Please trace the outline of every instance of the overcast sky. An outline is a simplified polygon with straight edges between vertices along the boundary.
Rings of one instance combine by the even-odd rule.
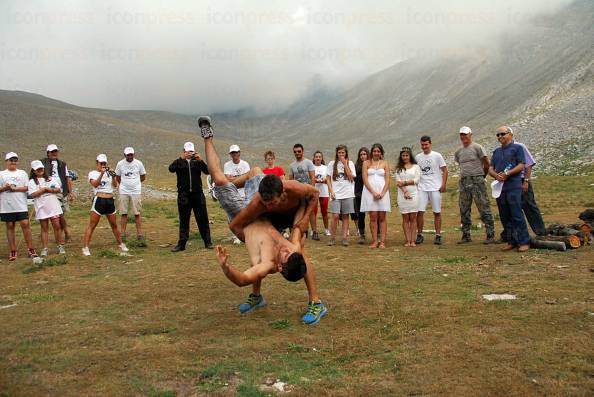
[[[260,109],[268,109],[289,104],[303,94],[315,75],[331,86],[344,87],[404,59],[417,56],[431,56],[463,50],[488,48],[505,31],[515,30],[535,15],[554,12],[571,1],[564,0],[377,0],[275,1],[271,0],[217,1],[114,1],[86,0],[70,1],[0,0],[0,89],[30,91],[83,106],[123,109],[159,109],[191,114],[233,110],[250,106]]]

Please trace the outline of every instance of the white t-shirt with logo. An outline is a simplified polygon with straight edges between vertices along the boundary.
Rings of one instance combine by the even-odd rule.
[[[102,177],[99,185],[93,188],[93,194],[102,193],[113,194],[112,178],[109,173],[105,172]],[[88,181],[99,179],[100,172],[96,170],[89,172],[88,177]]]
[[[27,192],[19,192],[5,191],[0,194],[0,213],[28,212],[27,203]],[[7,184],[14,185],[18,187],[28,186],[29,177],[25,171],[16,169],[18,170],[13,171],[5,170],[0,172],[0,186],[3,186]]]
[[[115,172],[121,179],[121,183],[119,187],[119,194],[141,194],[141,176],[146,174],[144,166],[142,162],[136,159],[130,162],[125,159],[121,159],[117,164]]]
[[[236,165],[231,159],[224,164],[224,175],[230,175],[236,177],[244,174],[250,171],[250,167],[248,163],[244,160],[240,160]],[[237,189],[241,195],[245,198],[244,188]]]
[[[432,150],[429,154],[419,153],[415,158],[421,170],[421,174],[420,181],[417,188],[422,191],[439,191],[442,185],[442,181],[443,181],[441,168],[446,166],[445,160],[441,154]]]
[[[335,194],[335,199],[355,198],[354,189],[354,181],[350,182],[346,177],[344,169],[344,165],[341,161],[337,165],[337,176],[336,180],[333,179],[334,165],[334,161],[330,161],[327,167],[327,174],[331,180],[333,190]],[[351,171],[353,178],[356,176],[356,172],[354,163],[349,160],[349,167]]]
[[[58,162],[57,160],[53,160],[52,162],[51,160],[51,169],[48,173],[52,178],[54,182],[55,186],[61,189],[62,187],[61,179],[60,179],[58,171]],[[68,177],[68,169],[66,165],[65,168],[65,176]]]
[[[327,166],[322,164],[318,166],[314,166],[315,168],[314,172],[316,181],[315,186],[319,192],[319,197],[329,197],[329,193],[328,186],[326,182],[327,170]],[[317,182],[321,180],[324,182]]]

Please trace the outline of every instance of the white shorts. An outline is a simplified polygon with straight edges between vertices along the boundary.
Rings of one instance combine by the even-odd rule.
[[[438,191],[424,191],[418,190],[419,200],[419,212],[425,212],[427,208],[429,202],[431,202],[431,206],[434,213],[441,213],[441,193]]]

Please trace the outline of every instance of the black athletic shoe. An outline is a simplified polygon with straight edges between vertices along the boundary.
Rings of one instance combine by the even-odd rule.
[[[210,242],[206,243],[205,244],[205,249],[214,249],[214,247],[212,243]]]
[[[202,116],[197,119],[198,126],[200,129],[200,133],[202,138],[206,139],[207,138],[211,138],[214,136],[214,132],[212,128],[210,116]]]
[[[438,234],[436,234],[434,240],[434,244],[437,245],[442,245],[443,241],[442,240],[442,236]]]
[[[418,233],[415,241],[415,244],[422,244],[424,240],[424,236],[423,235],[419,233],[419,235]]]
[[[170,251],[173,252],[177,252],[184,251],[186,249],[185,245],[179,244],[178,244]]]

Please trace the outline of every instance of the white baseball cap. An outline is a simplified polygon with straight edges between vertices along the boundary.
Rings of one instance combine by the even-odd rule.
[[[38,160],[35,160],[31,162],[31,169],[36,170],[42,168],[44,168],[44,166],[42,162]]]
[[[133,147],[126,147],[124,150],[124,154],[126,155],[130,154],[134,154],[135,153]]]
[[[240,152],[240,147],[238,145],[234,144],[229,147],[229,153],[234,152]]]
[[[464,135],[472,134],[472,131],[470,127],[464,126],[460,128],[459,133],[460,134],[466,134]]]
[[[11,158],[17,158],[18,160],[18,156],[17,153],[13,152],[8,152],[5,157],[5,160],[9,160]]]
[[[99,163],[103,162],[107,162],[107,156],[104,154],[99,154],[96,158],[96,159]]]
[[[49,144],[46,149],[47,152],[55,151],[59,150],[57,146],[58,145],[53,144]]]
[[[187,142],[183,144],[184,151],[190,152],[194,152],[195,151],[194,144],[191,142]]]
[[[496,199],[496,198],[500,197],[504,183],[497,180],[495,180],[491,183],[492,193],[492,197]]]

